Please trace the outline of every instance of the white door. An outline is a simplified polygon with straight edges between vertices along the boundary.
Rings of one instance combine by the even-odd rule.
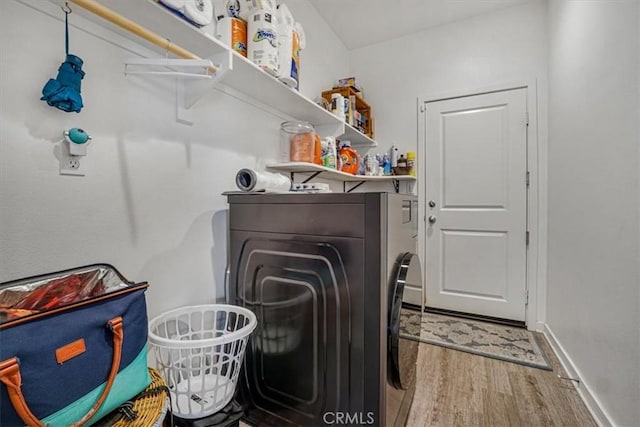
[[[526,290],[527,133],[526,88],[511,90],[426,103],[426,231],[427,263],[426,305],[430,307],[521,321],[525,320]]]

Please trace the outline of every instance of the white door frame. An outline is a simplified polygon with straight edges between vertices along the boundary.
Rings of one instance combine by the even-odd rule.
[[[425,96],[417,98],[418,131],[417,140],[418,172],[419,218],[424,218],[419,223],[419,251],[423,260],[423,265],[426,265],[427,253],[425,237],[426,227],[426,174],[424,166],[426,162],[426,142],[425,103],[507,90],[525,88],[527,96],[527,109],[529,117],[529,125],[527,131],[527,168],[530,174],[527,202],[527,227],[530,236],[527,254],[526,286],[528,290],[528,303],[526,307],[526,323],[529,330],[542,330],[546,315],[545,305],[546,295],[546,237],[546,208],[546,164],[540,162],[547,157],[540,151],[538,111],[538,92],[536,78],[527,81],[506,83],[470,90],[458,90],[442,94]]]

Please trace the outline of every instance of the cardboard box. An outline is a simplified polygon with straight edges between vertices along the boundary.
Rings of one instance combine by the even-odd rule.
[[[338,87],[347,87],[352,86],[355,88],[356,83],[355,82],[355,77],[350,77],[346,78],[340,79],[338,81]]]

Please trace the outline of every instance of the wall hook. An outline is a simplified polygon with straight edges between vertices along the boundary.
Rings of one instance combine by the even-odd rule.
[[[71,14],[72,12],[72,11],[71,7],[70,7],[68,2],[65,2],[64,6],[61,6],[61,8],[65,14]]]

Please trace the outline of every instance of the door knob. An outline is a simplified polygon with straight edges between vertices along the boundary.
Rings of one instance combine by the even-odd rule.
[[[436,202],[434,200],[430,200],[428,203],[431,208],[434,208],[436,206]]]
[[[434,224],[436,221],[436,217],[432,215],[428,217],[428,220],[430,224]]]

